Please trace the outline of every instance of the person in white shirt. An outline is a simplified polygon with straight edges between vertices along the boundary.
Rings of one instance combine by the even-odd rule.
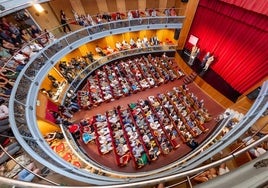
[[[222,175],[228,173],[230,171],[228,167],[227,167],[225,163],[221,164],[218,170],[218,175]]]
[[[8,129],[9,129],[9,124],[8,113],[9,115],[8,111],[9,111],[7,106],[3,103],[5,103],[5,100],[2,98],[0,98],[0,132],[2,132]]]
[[[138,37],[137,43],[136,41],[137,48],[142,48],[142,43],[140,39]]]
[[[135,41],[132,39],[134,38],[131,38],[129,44],[130,42],[130,46],[133,48],[137,47],[136,46],[136,44]]]
[[[157,15],[157,13],[155,9],[154,8],[151,14],[152,17],[156,17]]]
[[[107,46],[107,50],[109,53],[113,53],[114,52],[114,48],[113,50],[110,46]]]
[[[106,56],[102,49],[97,45],[95,49],[95,50],[98,54],[102,56]]]
[[[145,12],[146,17],[150,17],[150,13],[148,9],[146,7]]]
[[[128,19],[131,20],[129,19],[133,19],[133,15],[131,11],[129,9],[127,16],[128,14]]]
[[[116,47],[119,51],[122,50],[122,45],[118,40],[115,45]]]
[[[203,69],[204,71],[208,71],[207,70],[211,64],[214,60],[214,56],[212,54],[212,56],[208,58],[204,68]]]
[[[250,150],[251,154],[255,157],[258,157],[267,152],[266,151],[266,150],[260,146],[257,147],[252,150]]]

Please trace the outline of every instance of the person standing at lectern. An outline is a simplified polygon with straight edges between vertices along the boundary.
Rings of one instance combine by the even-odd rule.
[[[207,52],[205,56],[204,55],[203,59],[201,63],[201,67],[204,68],[207,61],[210,56],[210,52]]]
[[[196,45],[192,47],[192,49],[188,63],[191,67],[192,66],[196,57],[198,57],[198,56],[200,52],[200,50]]]
[[[214,56],[213,55],[207,59],[205,66],[204,65],[203,71],[207,71],[207,70],[211,64],[214,60]]]

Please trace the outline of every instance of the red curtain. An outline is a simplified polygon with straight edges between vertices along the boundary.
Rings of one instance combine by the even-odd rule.
[[[246,9],[249,10],[262,14],[268,15],[268,1],[266,0],[221,0],[221,1],[238,6]]]
[[[213,53],[215,60],[211,66],[211,68],[221,76],[228,83],[236,90],[241,93],[243,93],[266,76],[268,76],[268,16],[263,15],[248,11],[248,10],[219,1],[204,0],[200,0],[200,2],[188,36],[193,35],[199,37],[198,45],[201,49],[201,56],[198,58],[202,59],[204,54],[209,51]]]

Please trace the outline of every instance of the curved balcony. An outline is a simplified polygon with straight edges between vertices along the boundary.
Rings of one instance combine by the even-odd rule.
[[[83,28],[59,39],[44,48],[32,59],[27,63],[17,79],[12,92],[9,105],[10,111],[10,122],[12,125],[12,129],[18,141],[31,156],[49,168],[54,170],[58,173],[66,175],[74,179],[95,184],[103,184],[103,177],[84,171],[82,171],[67,163],[56,155],[45,142],[37,128],[35,112],[37,101],[36,97],[39,90],[40,81],[44,79],[44,78],[57,61],[72,50],[77,48],[84,44],[97,39],[113,34],[123,33],[131,31],[138,31],[144,29],[178,28],[182,26],[182,21],[184,17],[157,17],[155,18],[146,18],[111,22],[96,26]],[[172,50],[175,51],[175,46],[156,46],[146,49],[150,52],[155,51],[155,52]],[[128,54],[133,55],[136,53],[142,53],[141,50],[136,49],[126,53],[119,53],[108,57],[110,60],[119,58]],[[87,71],[96,68],[107,61],[107,59],[102,59],[88,68]],[[105,177],[107,184],[110,182],[122,182],[122,178],[121,180]],[[72,85],[75,86],[77,81],[82,79],[81,74]],[[101,166],[96,164],[97,168],[101,168]],[[89,161],[93,164],[95,162]]]

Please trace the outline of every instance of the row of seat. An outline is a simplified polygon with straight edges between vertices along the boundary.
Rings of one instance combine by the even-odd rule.
[[[184,75],[170,58],[165,55],[161,57],[153,57],[150,55],[147,57],[136,58],[131,60],[117,62],[113,64],[103,66],[103,67],[95,71],[88,79],[87,89],[85,89],[78,91],[78,102],[81,108],[85,109],[89,109],[92,107],[97,106],[103,102],[105,102],[117,99],[123,96],[127,96],[133,93],[136,93],[143,90],[154,87],[167,82],[172,81],[179,78]]]
[[[94,140],[98,147],[99,153],[102,155],[114,151],[116,161],[119,166],[127,165],[130,160],[133,159],[133,164],[135,168],[140,168],[147,164],[148,162],[156,160],[162,154],[167,155],[174,149],[178,148],[182,144],[187,143],[195,137],[208,131],[204,124],[211,119],[207,111],[202,104],[203,102],[198,100],[196,96],[188,90],[186,86],[176,87],[166,93],[159,94],[156,96],[150,96],[146,99],[141,99],[136,102],[128,104],[127,108],[119,106],[107,111],[106,114],[99,114],[88,120],[82,121],[83,133],[82,137],[84,142],[88,144],[88,140],[84,136],[90,137],[90,141]]]

